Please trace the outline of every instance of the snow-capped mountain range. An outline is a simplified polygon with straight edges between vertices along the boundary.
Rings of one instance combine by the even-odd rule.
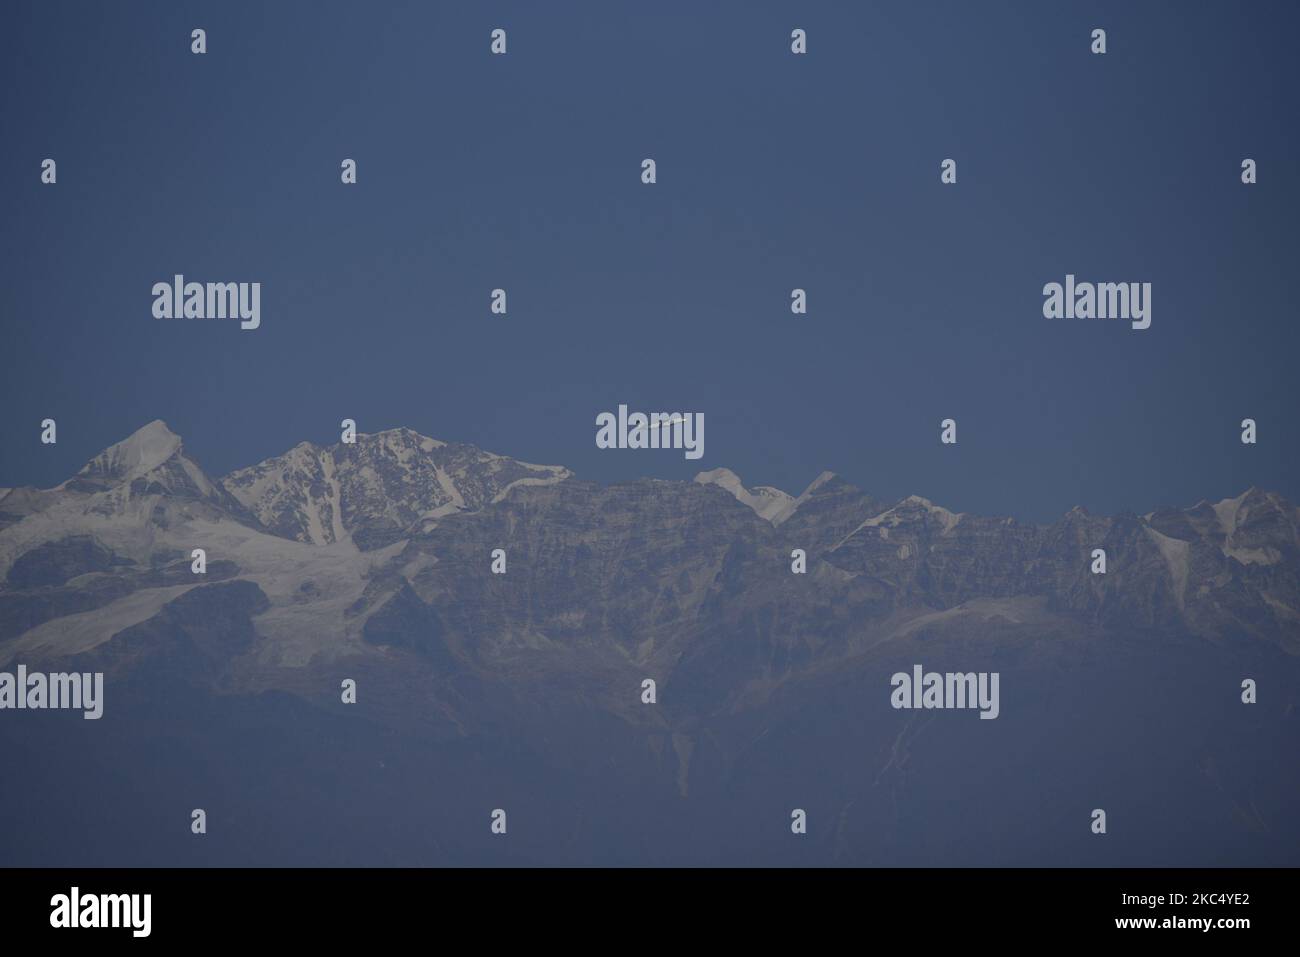
[[[1300,653],[1297,575],[1300,521],[1296,508],[1276,494],[1252,489],[1232,499],[1138,516],[1094,517],[1077,508],[1049,527],[956,513],[914,495],[889,506],[824,472],[797,497],[767,486],[749,489],[726,468],[700,473],[693,483],[635,482],[639,499],[610,508],[624,493],[578,481],[562,466],[535,465],[400,429],[357,436],[355,444],[299,444],[284,454],[213,480],[186,454],[182,439],[157,420],[93,458],[78,474],[54,489],[11,488],[0,502],[0,662],[22,653],[74,654],[109,642],[117,632],[146,621],[187,591],[225,578],[252,581],[268,600],[254,620],[259,658],[287,664],[366,651],[366,622],[399,594],[428,605],[464,606],[466,596],[446,593],[447,556],[432,543],[450,539],[457,550],[489,524],[500,530],[480,541],[462,588],[475,595],[488,581],[488,556],[494,547],[508,550],[517,576],[567,575],[590,553],[602,555],[589,580],[608,583],[630,572],[628,547],[666,523],[679,522],[697,550],[678,546],[672,555],[673,585],[659,585],[679,613],[697,620],[709,596],[750,547],[773,552],[760,574],[730,582],[737,597],[755,586],[784,590],[790,584],[789,552],[802,547],[809,557],[809,576],[832,602],[865,589],[875,597],[862,608],[864,628],[879,618],[878,599],[896,614],[921,615],[994,599],[1046,598],[1054,610],[1096,623],[1127,623],[1213,635],[1250,634]],[[617,592],[590,593],[591,607],[560,612],[586,621],[594,608],[619,602]],[[188,570],[192,549],[203,548],[212,570],[200,578]],[[1091,551],[1108,549],[1108,574],[1090,573]],[[543,642],[554,640],[534,607],[529,626]],[[720,524],[730,531],[701,542],[702,530]],[[679,640],[660,638],[650,644],[677,646]]]
[[[993,825],[970,859],[987,862],[1016,842],[1056,840],[1076,827],[1033,818],[1070,802],[1037,791],[1059,781],[1077,803],[1093,792],[1157,794],[1139,816],[1146,840],[1122,844],[1145,862],[1182,843],[1164,808],[1176,800],[1215,823],[1223,854],[1245,846],[1258,862],[1290,827],[1281,812],[1290,778],[1275,771],[1293,751],[1300,690],[1300,513],[1283,497],[1257,488],[1215,503],[1104,517],[1077,508],[1046,526],[954,512],[916,496],[883,503],[827,472],[795,496],[715,468],[688,482],[649,480],[602,486],[569,473],[394,429],[325,448],[309,444],[219,478],[208,476],[164,423],[153,421],[53,489],[11,488],[0,497],[0,665],[104,672],[108,707],[98,727],[123,729],[111,756],[91,737],[87,761],[134,762],[183,724],[183,739],[215,734],[200,757],[242,783],[251,819],[284,811],[259,790],[266,763],[244,767],[248,732],[286,742],[285,789],[300,788],[299,752],[351,800],[367,803],[377,747],[398,765],[384,807],[426,787],[475,809],[510,788],[527,787],[526,807],[553,794],[538,859],[589,860],[611,847],[635,860],[690,860],[714,846],[750,847],[772,813],[766,794],[809,808],[824,825],[815,860],[927,860],[917,843],[936,831],[961,842],[971,813]],[[988,722],[889,709],[889,675],[915,665],[1002,673],[1002,716]],[[195,769],[162,757],[138,774],[188,794]],[[57,725],[0,723],[0,743],[12,749],[32,727],[56,750],[68,746]],[[963,800],[910,821],[905,808],[951,791],[958,779]],[[458,816],[438,832],[435,859],[466,839]],[[342,728],[363,728],[351,747],[360,777],[339,766]],[[613,838],[589,825],[592,810],[627,819]],[[1239,703],[1243,675],[1262,682],[1258,711]],[[248,830],[239,860],[260,859],[261,831]],[[360,686],[359,705],[340,705],[341,678]],[[735,831],[695,832],[692,814]],[[641,696],[647,678],[659,685],[653,708]],[[1106,574],[1092,573],[1096,548],[1107,552]],[[793,572],[795,550],[806,553],[806,574]],[[116,807],[137,805],[131,781]],[[205,573],[194,573],[194,549],[205,552]],[[505,553],[505,574],[493,573],[495,550]],[[595,791],[618,799],[591,806]]]
[[[337,619],[321,638],[342,632],[342,605],[360,596],[366,574],[384,555],[383,546],[428,530],[439,518],[499,501],[517,487],[562,481],[571,474],[564,468],[530,465],[463,445],[443,443],[401,428],[357,437],[356,443],[322,448],[304,442],[282,455],[214,481],[186,454],[182,439],[156,420],[93,458],[77,475],[53,489],[11,489],[0,500],[0,608],[8,607],[0,633],[6,640],[29,630],[26,640],[0,647],[0,658],[37,648],[60,652],[84,650],[147,618],[184,592],[238,570],[297,611],[289,628],[308,627],[307,618]],[[215,566],[202,578],[187,572],[193,548],[203,548]],[[303,616],[300,587],[309,580],[322,591],[311,615]],[[28,599],[32,589],[44,590],[43,611],[35,611]],[[279,630],[274,606],[263,622],[272,634]]]
[[[397,572],[419,586],[420,572],[442,559],[428,544],[439,524],[487,510],[510,516],[512,524],[564,497],[549,488],[567,482],[594,506],[617,493],[578,481],[563,466],[530,464],[401,429],[357,436],[356,442],[324,447],[305,442],[274,458],[211,480],[165,423],[154,421],[101,453],[57,489],[11,489],[0,500],[0,609],[10,606],[0,623],[0,659],[26,646],[82,651],[147,618],[185,590],[214,581],[187,573],[191,550],[201,546],[216,569],[255,582],[270,600],[256,627],[267,638],[283,638],[276,658],[304,659],[362,628],[341,613],[362,595],[376,568]],[[719,467],[695,477],[695,488],[658,480],[640,485],[668,511],[706,506],[746,528],[715,546],[734,554],[746,540],[805,548],[814,576],[870,581],[890,590],[892,605],[941,610],[969,600],[1050,594],[1058,606],[1102,618],[1124,608],[1150,627],[1162,623],[1210,633],[1237,630],[1269,636],[1298,651],[1295,583],[1300,523],[1296,508],[1277,495],[1254,489],[1225,501],[1139,516],[1097,518],[1077,509],[1050,527],[956,514],[916,496],[885,506],[825,472],[797,497],[765,486],[747,490],[735,473]],[[594,539],[637,536],[633,515],[622,528],[602,506],[580,516],[582,502],[563,515],[564,525],[587,529]],[[493,546],[524,554],[539,543],[520,541],[518,531],[482,543],[481,571]],[[1092,547],[1109,547],[1109,575],[1089,573]],[[732,515],[727,500],[736,499],[759,524]],[[41,611],[32,610],[31,593],[45,589]],[[784,560],[774,556],[771,571],[788,576]],[[302,618],[313,619],[312,638],[299,625]],[[616,569],[620,555],[613,553],[603,574]],[[714,487],[728,498],[698,497]],[[680,555],[688,568],[703,555]],[[1249,614],[1238,606],[1249,594]]]

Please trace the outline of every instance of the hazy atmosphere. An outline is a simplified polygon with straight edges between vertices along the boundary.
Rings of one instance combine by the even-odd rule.
[[[1292,4],[1055,4],[615,3],[517,4],[57,3],[7,5],[0,34],[6,143],[1,162],[5,374],[0,379],[0,486],[57,484],[99,450],[161,417],[217,475],[285,451],[299,441],[335,442],[345,416],[366,433],[399,426],[607,481],[685,477],[718,466],[797,495],[825,468],[884,499],[919,494],[955,510],[1051,522],[1076,504],[1108,514],[1235,496],[1253,484],[1298,497],[1293,277],[1298,238],[1296,7]],[[701,462],[671,452],[611,453],[594,447],[595,416],[622,403],[643,411],[704,412],[709,434]],[[173,276],[262,283],[261,328],[154,320],[150,287]],[[1083,281],[1152,282],[1152,326],[1044,320],[1042,287],[1071,273]],[[488,30],[509,27],[509,55],[489,55]],[[38,422],[58,419],[58,446],[38,445]],[[1089,53],[1092,26],[1108,28],[1107,55]],[[57,188],[39,182],[42,158],[58,159]],[[1238,423],[1256,419],[1260,443],[1243,448]],[[807,30],[808,55],[790,54],[791,27]],[[939,423],[956,419],[960,442],[941,447]],[[356,187],[339,185],[342,159],[357,160]],[[207,29],[208,53],[190,54],[193,26]],[[489,312],[492,289],[508,290],[508,314]],[[1241,185],[1242,157],[1258,161],[1258,183]],[[791,315],[791,289],[807,290],[808,314]],[[960,164],[955,187],[939,182],[944,158]],[[645,157],[659,166],[654,187],[639,182]]]
[[[1293,3],[609,3],[8,3],[0,13],[0,256],[0,818],[0,866],[297,865],[1295,866],[1300,860],[1300,493],[1296,297],[1300,8]]]

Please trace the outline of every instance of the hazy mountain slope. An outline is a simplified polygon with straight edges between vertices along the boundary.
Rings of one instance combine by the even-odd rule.
[[[1293,762],[1300,689],[1300,514],[1282,496],[1254,489],[1222,502],[1110,518],[1075,509],[1050,526],[952,512],[917,496],[885,504],[826,472],[799,495],[746,486],[731,471],[713,470],[688,483],[645,480],[608,486],[398,429],[326,449],[306,444],[215,481],[185,454],[182,441],[157,421],[97,457],[55,490],[12,489],[0,503],[0,663],[105,671],[108,701],[100,738],[0,715],[0,738],[34,756],[25,772],[54,786],[76,755],[93,767],[113,759],[179,798],[201,770],[167,749],[172,735],[206,742],[208,761],[234,782],[221,791],[250,820],[270,815],[288,832],[336,842],[342,861],[384,862],[369,850],[392,837],[377,820],[339,839],[336,807],[290,820],[280,803],[306,774],[379,818],[423,788],[444,808],[409,862],[476,862],[497,851],[466,834],[460,816],[509,801],[530,828],[507,856],[537,862],[1028,862],[1109,861],[1075,817],[1106,800],[1144,837],[1128,832],[1122,845],[1131,862],[1296,860],[1300,830],[1283,812],[1300,794]],[[941,670],[1000,671],[1004,698],[996,722],[967,713],[897,711],[889,706],[890,674],[918,663]],[[233,838],[230,862],[319,860],[252,828]],[[788,813],[799,805],[819,824],[806,843],[789,844]],[[275,745],[288,763],[238,759],[251,734]],[[106,786],[124,817],[151,826],[105,766]],[[28,749],[39,739],[66,756],[43,766]],[[1260,705],[1240,704],[1242,677],[1260,680]],[[341,678],[358,681],[358,705],[339,702]],[[157,757],[116,750],[141,747],[142,736],[160,747]],[[1188,828],[1216,831],[1185,852]],[[1106,574],[1091,573],[1095,548],[1107,551]],[[806,552],[807,574],[791,573],[794,550]],[[192,549],[206,552],[206,574],[192,572]],[[653,706],[641,698],[647,678],[658,688]],[[505,574],[492,573],[495,549],[504,551]],[[185,859],[179,844],[160,859]]]

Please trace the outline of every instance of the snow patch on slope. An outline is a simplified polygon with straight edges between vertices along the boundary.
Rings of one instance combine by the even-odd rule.
[[[1169,569],[1177,603],[1180,609],[1184,607],[1184,602],[1189,574],[1189,560],[1190,542],[1168,537],[1148,526],[1144,526],[1146,532],[1159,549]]]
[[[738,476],[727,468],[718,468],[697,474],[694,481],[700,484],[713,484],[723,488],[761,517],[774,525],[778,525],[792,514],[796,506],[796,499],[783,491],[769,486],[762,486],[751,489],[746,489]]]
[[[831,471],[823,471],[817,477],[801,494],[795,501],[800,504],[809,498],[815,492],[823,486],[837,477],[835,473]]]
[[[1230,537],[1235,532],[1238,522],[1238,514],[1241,504],[1250,492],[1245,492],[1235,498],[1222,500],[1212,506],[1220,525],[1224,532],[1225,536]]]
[[[195,587],[197,584],[140,589],[100,608],[56,618],[32,628],[0,649],[0,662],[20,660],[25,656],[40,654],[72,655],[87,651],[108,640],[116,633],[153,617],[169,602]]]
[[[838,548],[864,528],[878,528],[881,537],[887,539],[889,535],[889,530],[912,521],[918,514],[936,523],[940,529],[940,534],[946,534],[961,521],[965,513],[954,513],[943,507],[935,505],[923,497],[912,495],[891,508],[867,519],[835,545],[832,550]]]
[[[1224,533],[1224,538],[1221,550],[1225,556],[1232,558],[1243,564],[1272,565],[1282,561],[1282,553],[1272,546],[1252,547],[1234,543],[1234,539],[1251,514],[1251,507],[1244,502],[1256,491],[1252,488],[1233,499],[1226,499],[1212,506],[1219,524]],[[1265,496],[1266,500],[1276,504],[1275,500],[1270,496]]]

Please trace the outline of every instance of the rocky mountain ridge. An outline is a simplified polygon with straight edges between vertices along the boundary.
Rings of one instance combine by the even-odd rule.
[[[265,663],[300,664],[394,647],[428,649],[438,634],[442,660],[485,663],[585,647],[592,656],[673,670],[687,666],[708,642],[752,631],[773,662],[849,655],[883,627],[935,613],[965,614],[973,602],[1033,602],[1080,627],[1190,633],[1212,641],[1260,640],[1300,654],[1300,518],[1295,507],[1275,493],[1251,489],[1236,498],[1148,514],[1099,517],[1077,508],[1048,526],[952,512],[915,495],[888,505],[825,472],[797,497],[768,487],[751,490],[725,468],[702,473],[691,483],[646,480],[606,487],[582,481],[560,466],[537,466],[400,429],[357,437],[356,445],[298,445],[289,452],[215,480],[208,477],[164,424],[156,421],[92,459],[76,476],[52,490],[13,489],[0,500],[0,660],[28,651],[79,653],[155,616],[185,590],[232,578],[252,582],[267,599],[255,622],[251,652]],[[202,578],[188,568],[193,548],[203,548],[210,566]],[[507,575],[490,574],[490,555],[500,547],[509,558]],[[1092,573],[1092,551],[1107,551],[1106,574]],[[806,553],[807,575],[791,573],[795,548]]]
[[[1104,518],[1077,508],[1046,526],[953,512],[917,496],[886,503],[825,472],[796,497],[715,468],[688,482],[645,480],[607,485],[402,430],[358,436],[355,447],[306,445],[218,479],[208,476],[162,423],[152,423],[52,490],[13,489],[0,498],[0,666],[105,672],[106,715],[71,758],[49,769],[51,793],[82,777],[82,763],[107,761],[116,810],[152,834],[153,812],[137,811],[137,780],[165,780],[176,802],[209,772],[246,812],[230,860],[297,860],[302,847],[337,847],[339,815],[365,805],[382,822],[396,803],[451,802],[412,861],[485,859],[463,824],[500,805],[525,816],[518,853],[542,862],[764,860],[939,863],[1039,860],[1008,849],[1057,841],[1067,857],[1114,863],[1113,847],[1144,863],[1188,852],[1294,862],[1284,846],[1300,691],[1300,542],[1296,506],[1258,488],[1219,502]],[[997,721],[890,709],[890,674],[918,663],[937,670],[999,671],[1004,695]],[[339,808],[272,855],[256,822],[269,815],[293,832],[304,773],[338,791]],[[1141,833],[1103,848],[1063,809],[1136,794],[1126,816]],[[34,719],[0,724],[5,746],[32,749],[34,776],[70,746],[66,726]],[[394,840],[380,824],[359,828],[346,859],[368,861]],[[790,847],[788,813],[807,807],[817,839]],[[1261,680],[1261,706],[1240,703],[1242,676]],[[358,704],[340,703],[341,679],[356,681]],[[250,765],[253,739],[280,742]],[[1096,548],[1107,552],[1106,574],[1091,572]],[[205,572],[194,573],[194,549],[204,550]],[[658,687],[653,707],[643,697],[646,680]]]

